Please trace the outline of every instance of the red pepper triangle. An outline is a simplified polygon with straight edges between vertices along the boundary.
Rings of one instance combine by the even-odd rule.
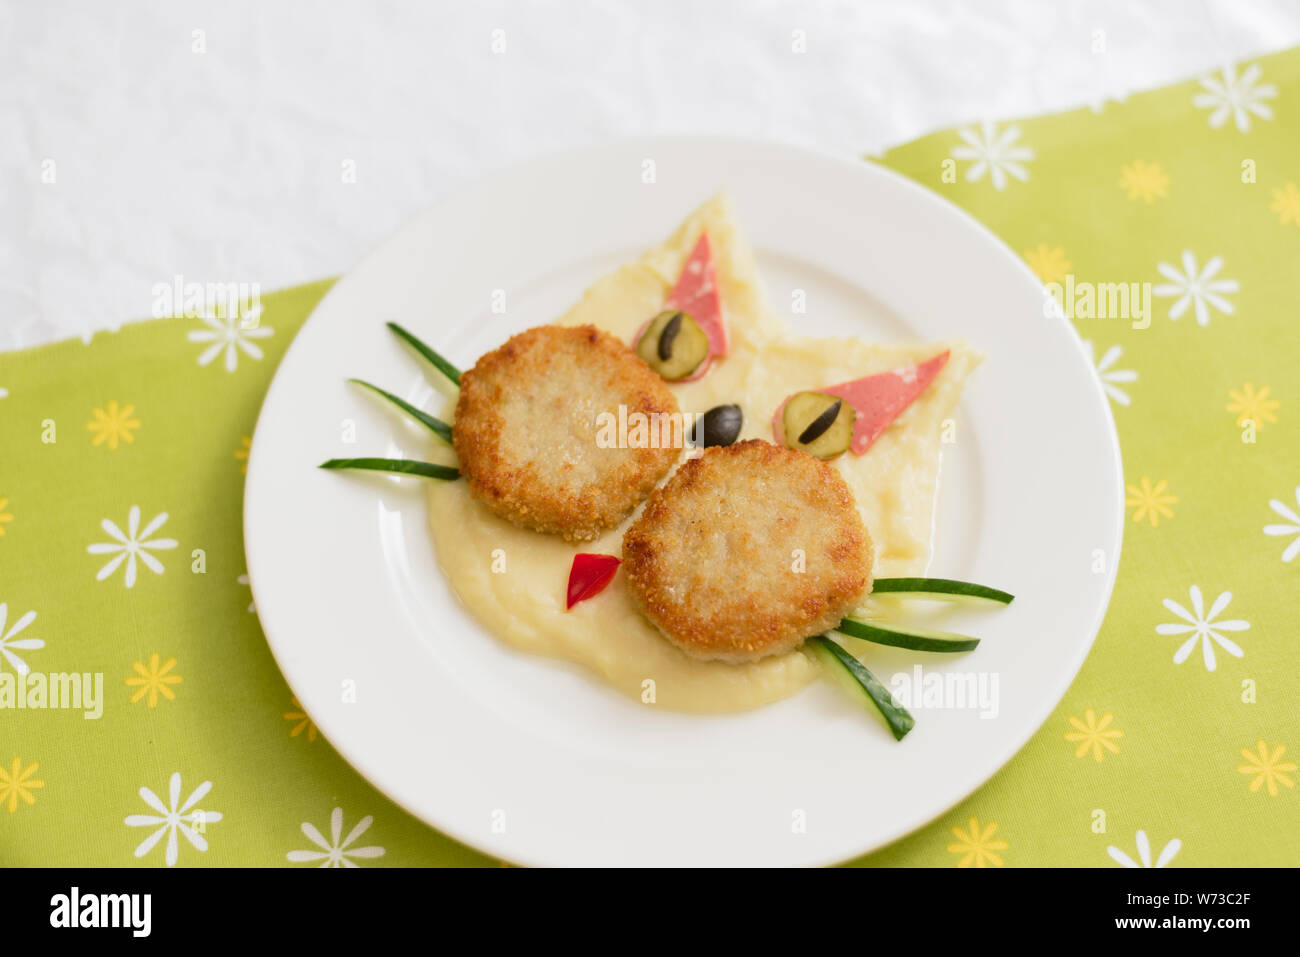
[[[568,581],[566,601],[566,610],[571,609],[575,604],[593,597],[602,591],[612,580],[622,560],[615,556],[596,553],[579,553],[574,556]]]
[[[716,272],[710,239],[706,232],[701,234],[676,283],[665,305],[665,309],[679,309],[689,313],[709,338],[711,356],[727,356],[729,349],[729,338],[723,315],[720,294],[716,279]]]

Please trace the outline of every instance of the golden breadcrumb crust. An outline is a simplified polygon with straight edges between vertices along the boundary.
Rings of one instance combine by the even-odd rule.
[[[471,493],[495,513],[517,525],[574,540],[589,540],[619,523],[638,505],[679,458],[680,448],[602,448],[598,443],[598,418],[602,412],[617,416],[621,404],[631,413],[679,413],[677,401],[664,382],[626,344],[591,325],[567,327],[548,325],[524,331],[483,357],[462,378],[453,431],[454,446]]]
[[[803,452],[790,450],[762,440],[748,440],[725,447],[713,447],[687,463],[650,497],[642,514],[623,538],[624,579],[644,614],[674,643],[694,658],[741,662],[792,650],[807,638],[832,628],[863,599],[871,587],[872,545],[849,488],[835,467]]]

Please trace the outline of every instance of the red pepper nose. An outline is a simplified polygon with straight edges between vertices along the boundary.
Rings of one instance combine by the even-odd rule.
[[[602,591],[612,580],[622,560],[616,556],[593,553],[579,553],[574,556],[568,581],[566,610],[571,608],[577,603],[593,597]]]

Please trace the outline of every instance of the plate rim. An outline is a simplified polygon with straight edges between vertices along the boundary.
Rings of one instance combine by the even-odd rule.
[[[1042,285],[1027,264],[992,229],[957,204],[870,157],[854,157],[776,139],[723,135],[616,136],[582,145],[538,153],[484,170],[411,216],[340,275],[302,323],[278,363],[259,410],[250,449],[243,509],[242,529],[250,584],[266,643],[287,685],[302,699],[301,691],[292,684],[285,648],[273,639],[261,612],[266,595],[259,594],[252,553],[258,536],[252,522],[252,503],[259,498],[254,489],[261,474],[259,448],[267,411],[283,382],[280,372],[301,343],[302,334],[353,276],[384,257],[409,233],[414,233],[465,192],[484,189],[493,181],[522,174],[538,164],[641,147],[713,148],[759,151],[774,149],[837,165],[858,175],[876,176],[920,202],[941,209],[944,215],[954,217],[1037,287]],[[835,865],[890,846],[927,826],[981,789],[1037,735],[1073,684],[1092,651],[1111,603],[1122,555],[1125,515],[1121,497],[1109,530],[1113,546],[1104,581],[1086,629],[1087,639],[1061,670],[1040,714],[1037,708],[1024,733],[1010,736],[1008,745],[998,751],[987,772],[947,804],[885,840],[841,856],[811,858],[803,862],[813,866]],[[479,835],[469,835],[450,822],[432,820],[425,809],[416,808],[381,784],[379,772],[372,773],[369,757],[347,753],[334,742],[342,737],[332,716],[321,720],[313,719],[340,758],[388,800],[425,825],[466,846],[486,854],[533,866],[558,866],[552,861],[529,859],[529,855],[503,851]],[[1122,489],[1123,459],[1113,410],[1096,374],[1090,376],[1092,405],[1103,412],[1110,480]],[[1078,346],[1083,341],[1078,329],[1062,316],[1059,323]]]

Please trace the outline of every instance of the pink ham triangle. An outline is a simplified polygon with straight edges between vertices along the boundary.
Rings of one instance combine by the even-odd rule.
[[[707,233],[702,233],[685,265],[665,305],[665,309],[684,310],[695,320],[709,339],[711,356],[725,357],[729,350],[729,343],[716,276],[711,244]]]
[[[854,408],[856,415],[850,449],[856,455],[862,455],[901,413],[925,391],[949,359],[950,351],[945,351],[921,363],[902,367],[890,371],[815,390],[842,399]],[[773,427],[777,444],[784,445],[782,415],[785,405],[784,401],[774,414]]]

